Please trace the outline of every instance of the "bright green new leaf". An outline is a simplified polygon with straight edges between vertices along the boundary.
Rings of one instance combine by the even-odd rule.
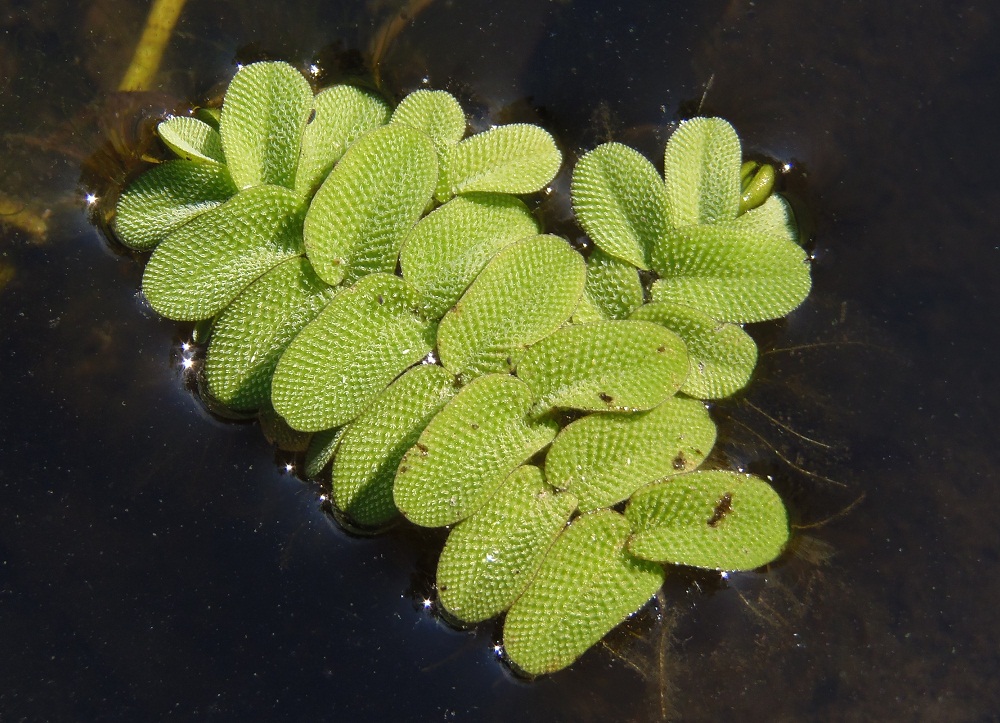
[[[371,274],[337,295],[316,318],[305,327],[291,343],[279,361],[272,380],[272,400],[275,408],[294,428],[306,431],[320,431],[345,424],[357,417],[390,382],[407,368],[426,356],[432,349],[435,329],[415,312],[419,299],[415,290],[398,277],[385,274]]]
[[[366,132],[388,122],[390,111],[384,99],[363,89],[348,85],[339,85],[328,88],[316,95],[313,101],[314,114],[306,125],[302,136],[301,151],[295,178],[295,190],[307,196],[311,196],[354,140]]]
[[[546,478],[553,486],[573,492],[578,498],[581,510],[590,510],[610,506],[626,499],[636,490],[659,479],[693,470],[703,461],[715,443],[716,428],[703,404],[697,400],[673,396],[652,411],[635,414],[596,414],[581,418],[565,427],[558,436],[547,454],[545,466]]]
[[[454,195],[475,192],[495,192],[517,194],[531,193],[542,189],[556,176],[562,161],[562,156],[550,134],[538,126],[527,124],[512,124],[496,127],[463,140],[447,153],[437,193],[438,199],[443,201]]]
[[[404,277],[422,292],[425,311],[430,318],[440,318],[453,306],[479,272],[500,249],[519,239],[539,234],[539,225],[523,202],[508,194],[471,194],[452,199],[419,221],[405,239],[400,254],[400,265]]]
[[[313,93],[304,76],[291,65],[281,62],[261,62],[244,66],[237,73],[227,89],[221,114],[220,129],[225,157],[235,183],[241,189],[263,184],[278,185],[294,189],[302,135],[312,109]]]
[[[438,350],[443,365],[466,379],[488,372],[509,370],[522,350],[553,332],[569,318],[577,306],[585,283],[586,269],[584,259],[562,239],[547,234],[520,240],[504,248],[487,265],[458,302],[442,319],[438,334]]]
[[[534,424],[527,421],[525,415],[531,405],[531,391],[523,382],[505,373],[480,377],[461,390],[431,421],[399,465],[393,490],[396,505],[408,519],[419,525],[433,527],[452,524],[468,517],[481,508],[511,472],[550,442],[555,435],[556,427],[553,423]]]
[[[125,245],[138,250],[150,250],[173,231],[194,217],[222,204],[238,192],[225,165],[183,160],[173,160],[158,165],[147,171],[126,188],[117,205],[114,225],[117,235]]]
[[[721,118],[698,117],[681,123],[667,143],[664,161],[668,216],[673,227],[699,224],[709,224],[735,219],[740,209],[741,193],[740,171],[742,158],[739,138],[731,125]]]
[[[799,243],[798,227],[791,208],[785,199],[777,195],[771,195],[763,204],[742,214],[734,221],[726,223],[746,229],[751,229],[756,233],[762,236],[784,238],[792,242]]]
[[[576,507],[576,499],[571,493],[556,493],[544,480],[540,469],[533,466],[522,466],[513,472],[484,507],[453,529],[441,553],[437,569],[437,587],[441,601],[448,613],[464,623],[479,622],[493,617],[506,610],[529,584],[549,547],[565,526]]]
[[[305,453],[304,471],[307,478],[317,478],[334,457],[346,427],[342,426],[316,432],[311,437]]]
[[[522,356],[517,366],[517,375],[532,389],[536,402],[534,412],[539,413],[555,408],[595,411],[628,411],[647,410],[657,406],[678,390],[688,373],[688,355],[683,341],[674,333],[655,323],[624,320],[565,326],[530,347]]]
[[[650,254],[657,240],[668,229],[667,198],[663,182],[654,166],[638,152],[620,143],[605,143],[584,155],[574,168],[571,189],[574,212],[588,235],[598,247],[611,256],[616,257],[642,269],[650,269]]]
[[[603,252],[599,247],[595,247],[587,260],[587,279],[584,294],[592,300],[596,308],[600,310],[603,318],[612,319],[625,319],[633,311],[642,305],[644,298],[644,292],[637,268],[633,265]]]
[[[632,553],[645,559],[719,570],[751,570],[771,562],[780,555],[789,537],[787,512],[779,496],[767,482],[755,476],[725,471],[704,471],[688,474],[648,486],[633,495],[625,512],[634,532],[628,546]]]
[[[398,514],[393,498],[393,482],[400,462],[404,454],[416,441],[430,420],[454,394],[454,377],[440,366],[425,364],[410,368],[376,397],[360,416],[347,426],[336,455],[332,473],[332,488],[335,506],[355,525],[368,528],[382,525]]]
[[[255,409],[270,400],[271,375],[283,351],[304,326],[315,317],[331,298],[334,291],[318,278],[305,258],[296,257],[280,264],[242,291],[219,316],[213,330],[204,369],[209,392],[216,399],[236,410]]]
[[[757,363],[757,346],[753,339],[738,325],[720,322],[692,307],[664,302],[655,302],[644,305],[633,313],[631,317],[661,324],[684,340],[690,359],[690,372],[679,390],[691,396],[702,399],[717,399],[730,396],[748,383]]]
[[[312,201],[305,223],[305,242],[308,255],[321,278],[334,285],[346,280],[350,284],[366,274],[377,272],[393,273],[396,268],[398,253],[404,237],[420,217],[432,196],[438,173],[438,162],[433,144],[426,135],[404,124],[389,124],[366,133],[353,143],[323,183]]]
[[[157,132],[162,141],[178,156],[183,159],[225,163],[220,132],[210,125],[195,118],[187,116],[175,116],[158,124]]]
[[[251,282],[284,260],[302,254],[302,227],[305,208],[304,199],[290,190],[277,186],[257,186],[241,192],[224,204],[201,214],[176,230],[157,246],[146,267],[143,278],[143,291],[153,308],[162,315],[175,320],[195,320],[208,318],[219,312]]]
[[[653,300],[684,304],[700,310],[721,321],[740,323],[761,321],[782,317],[797,307],[808,295],[811,283],[808,259],[801,246],[780,236],[764,236],[737,223],[683,227],[672,231],[664,237],[654,253],[654,266],[661,277],[651,288]]]
[[[464,137],[466,130],[466,119],[460,104],[455,97],[448,92],[420,89],[409,94],[401,101],[392,114],[391,121],[395,123],[404,123],[424,133],[432,139],[437,146],[449,146],[457,143]]]
[[[594,513],[582,515],[565,528],[550,549],[532,583],[512,607],[506,618],[503,637],[505,652],[515,666],[529,675],[540,675],[557,671],[571,664],[612,629],[644,605],[662,585],[665,575],[661,566],[633,557],[624,549],[629,533],[628,522],[618,512],[602,510]]]

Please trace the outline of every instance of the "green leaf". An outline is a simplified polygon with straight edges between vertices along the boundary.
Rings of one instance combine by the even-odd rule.
[[[257,418],[263,433],[267,441],[281,450],[291,452],[303,452],[307,449],[310,438],[309,434],[293,429],[273,408],[268,401],[259,409]]]
[[[547,454],[545,468],[547,480],[558,489],[567,489],[577,496],[582,511],[610,506],[628,498],[635,490],[656,480],[695,469],[705,458],[715,443],[716,428],[702,402],[681,397],[673,397],[651,411],[634,414],[596,414],[584,417],[566,426],[557,437]]]
[[[580,301],[571,318],[570,323],[575,324],[584,324],[602,321],[606,321],[607,318],[603,311],[596,303],[591,296],[587,294],[585,289],[581,296]]]
[[[509,375],[495,374],[480,377],[461,390],[431,421],[399,465],[393,491],[396,505],[408,519],[419,525],[433,527],[453,524],[473,514],[484,505],[510,473],[551,441],[557,431],[554,423],[532,424],[524,416],[531,404],[531,391],[523,382]]]
[[[242,189],[257,185],[268,184],[294,188],[302,135],[312,108],[313,94],[308,82],[298,70],[284,62],[262,62],[244,66],[237,73],[227,89],[221,114],[220,129],[226,161],[237,186]]]
[[[556,540],[531,584],[512,607],[506,618],[503,637],[506,654],[516,667],[530,675],[550,673],[567,667],[616,626],[644,605],[661,586],[665,575],[661,566],[631,556],[624,548],[629,532],[628,522],[618,513],[608,509],[576,518]]]
[[[769,484],[757,477],[725,471],[702,471],[682,476],[646,487],[633,495],[625,513],[635,533],[628,545],[632,553],[646,559],[718,570],[751,570],[771,562],[780,555],[789,537],[787,513],[779,496]]]
[[[307,253],[318,274],[331,285],[346,279],[349,284],[371,272],[394,273],[403,238],[420,217],[431,198],[437,178],[437,159],[433,144],[427,136],[404,124],[390,124],[368,132],[353,143],[316,193],[306,218],[305,239]]]
[[[521,466],[513,472],[483,508],[453,528],[441,553],[437,569],[437,586],[442,604],[451,615],[464,622],[471,623],[487,620],[506,610],[529,584],[551,544],[563,529],[576,507],[576,498],[570,493],[558,493],[545,483],[541,471],[535,466]]]
[[[307,478],[317,478],[334,457],[346,427],[342,426],[320,431],[313,434],[306,449],[304,464],[304,470]]]
[[[508,371],[512,366],[515,358],[523,349],[550,334],[569,318],[578,304],[585,281],[586,269],[584,259],[562,239],[547,234],[519,240],[500,251],[487,265],[458,302],[442,319],[438,333],[438,350],[443,365],[465,379],[493,371]]]
[[[644,292],[637,268],[633,265],[605,253],[599,247],[595,246],[587,260],[587,279],[585,287],[585,295],[591,299],[595,307],[599,309],[603,318],[612,319],[625,319],[633,311],[642,305],[644,298]]]
[[[758,235],[771,237],[775,236],[783,238],[795,243],[799,243],[799,236],[798,227],[791,209],[787,201],[779,195],[772,195],[763,204],[740,215],[735,221],[727,222],[740,228],[753,230]]]
[[[316,318],[305,327],[288,347],[278,363],[272,382],[272,399],[275,409],[295,428],[304,431],[320,431],[348,423],[360,414],[400,373],[426,356],[433,347],[434,329],[415,312],[419,299],[417,293],[400,278],[385,274],[371,274],[337,295]]]
[[[625,411],[648,410],[658,405],[678,390],[688,373],[688,356],[683,341],[674,333],[657,324],[625,320],[600,322],[563,327],[532,346],[523,354],[517,366],[517,375],[532,389],[536,402],[534,414],[556,408],[601,411]]]
[[[464,137],[466,130],[466,119],[460,104],[454,96],[447,92],[421,89],[408,94],[398,105],[392,115],[391,122],[396,123],[404,123],[428,135],[437,146],[447,146],[456,144]]]
[[[527,124],[512,124],[496,127],[463,140],[449,151],[438,187],[437,198],[442,201],[454,195],[475,192],[495,192],[517,194],[531,193],[542,189],[556,176],[562,161],[562,156],[551,135],[538,126]]]
[[[209,318],[220,311],[250,283],[284,260],[302,254],[302,226],[305,207],[304,200],[292,191],[278,186],[258,186],[239,193],[224,204],[201,214],[176,230],[157,246],[146,267],[143,278],[143,291],[153,308],[162,315],[175,320],[195,320]]]
[[[194,217],[219,206],[238,192],[225,165],[173,159],[149,169],[126,188],[117,204],[114,230],[125,245],[138,250],[150,250],[173,231]]]
[[[757,361],[757,347],[753,339],[738,325],[720,322],[692,307],[664,302],[654,302],[643,306],[633,313],[631,318],[645,320],[661,324],[684,340],[690,359],[690,371],[679,391],[699,399],[718,399],[730,396],[749,382]]]
[[[424,308],[429,317],[439,319],[455,304],[475,277],[498,251],[516,240],[539,233],[539,225],[525,205],[518,198],[505,194],[471,194],[450,200],[419,221],[406,238],[400,253],[400,264],[404,278],[420,290],[424,298]]]
[[[190,116],[175,116],[158,124],[157,133],[166,146],[181,159],[225,163],[220,132],[208,124]]]
[[[741,192],[740,172],[742,159],[740,141],[733,127],[723,119],[698,117],[681,123],[667,143],[665,154],[665,177],[668,215],[672,226],[684,226],[698,224],[711,224],[736,218],[740,208]]]
[[[344,512],[353,524],[363,527],[375,527],[385,523],[398,514],[393,498],[393,482],[404,453],[414,444],[430,420],[454,394],[454,377],[440,366],[424,364],[411,368],[385,389],[358,417],[346,427],[333,465],[332,488],[335,505]]]
[[[231,408],[240,410],[257,408],[270,401],[271,376],[283,351],[304,326],[313,319],[328,302],[334,291],[317,277],[306,259],[297,257],[279,264],[241,292],[217,319],[208,349],[204,370],[209,392],[215,398]]]
[[[661,277],[650,289],[653,300],[684,304],[700,310],[721,321],[740,323],[761,321],[782,317],[798,306],[808,295],[811,283],[808,259],[802,248],[783,237],[762,235],[739,224],[690,226],[673,230],[663,240],[654,256],[654,266]]]
[[[354,141],[365,132],[388,123],[390,111],[384,99],[372,93],[350,85],[337,85],[320,92],[313,100],[314,115],[305,127],[302,138],[301,151],[295,178],[295,190],[307,196],[311,196]]]
[[[588,235],[598,247],[608,254],[643,269],[650,269],[650,254],[657,240],[668,229],[667,198],[663,182],[655,168],[646,158],[636,151],[619,143],[605,143],[584,155],[574,168],[571,189],[574,212]]]

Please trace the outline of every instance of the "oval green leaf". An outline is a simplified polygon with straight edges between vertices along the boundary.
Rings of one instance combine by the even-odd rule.
[[[236,194],[237,190],[225,165],[182,160],[173,160],[157,165],[144,173],[125,189],[117,205],[114,226],[116,234],[125,245],[138,250],[151,250],[169,234],[191,219],[222,204]]]
[[[659,479],[693,470],[703,461],[715,443],[716,427],[701,401],[674,396],[652,411],[635,414],[598,414],[587,416],[566,426],[558,436],[547,454],[545,466],[546,477],[553,486],[573,492],[578,498],[581,510],[592,510],[613,505],[628,498],[636,490]]]
[[[520,240],[502,249],[487,265],[458,302],[442,319],[438,334],[438,350],[442,363],[464,379],[495,371],[508,371],[522,350],[553,332],[569,318],[577,306],[585,283],[586,269],[584,259],[562,239],[547,234]]]
[[[232,301],[247,285],[284,260],[302,254],[302,227],[305,208],[304,200],[292,191],[278,186],[258,186],[241,192],[224,204],[199,215],[176,230],[157,246],[144,271],[143,291],[153,308],[162,315],[175,320],[199,320],[214,316]]]
[[[635,266],[606,253],[595,246],[587,260],[587,279],[585,287],[585,295],[591,299],[595,307],[600,310],[602,317],[608,319],[626,319],[632,311],[642,306],[644,299],[644,292],[638,270]]]
[[[529,124],[511,124],[497,127],[462,140],[447,153],[437,195],[442,201],[454,195],[475,192],[495,192],[517,194],[533,193],[545,187],[556,176],[562,161],[562,156],[550,134],[540,127]]]
[[[476,379],[458,393],[431,421],[399,465],[393,491],[396,505],[408,519],[419,525],[433,527],[452,524],[468,517],[481,508],[511,472],[550,442],[557,432],[554,423],[534,424],[527,421],[525,415],[531,404],[531,391],[523,382],[509,375],[493,374]]]
[[[303,74],[289,64],[281,62],[261,62],[244,66],[237,73],[227,89],[221,114],[220,129],[226,161],[235,182],[240,189],[263,184],[278,185],[294,189],[302,135],[312,109],[313,93]]]
[[[245,410],[258,408],[270,400],[271,377],[278,360],[286,347],[305,325],[311,321],[330,300],[333,290],[317,277],[306,259],[298,256],[280,264],[243,290],[219,316],[214,326],[206,357],[204,371],[209,393],[232,409]]]
[[[158,124],[157,133],[165,145],[179,157],[183,159],[205,161],[225,164],[220,132],[210,125],[195,118],[187,116],[175,116]]]
[[[272,400],[275,408],[294,428],[306,431],[320,431],[348,423],[360,414],[400,373],[426,356],[432,348],[435,329],[415,312],[419,299],[417,293],[400,278],[384,274],[372,274],[337,295],[316,318],[301,331],[282,355],[272,379]]]
[[[692,307],[664,302],[654,302],[644,305],[633,313],[631,318],[644,320],[663,325],[684,340],[690,360],[690,371],[679,391],[700,399],[718,399],[730,396],[745,386],[749,381],[757,362],[757,346],[753,339],[738,325],[719,322],[708,315]]]
[[[402,275],[422,293],[425,312],[432,318],[441,318],[458,300],[475,277],[498,251],[516,240],[538,234],[539,225],[523,202],[508,194],[471,194],[450,200],[419,221],[405,239],[400,254]]]
[[[726,471],[702,471],[682,476],[643,488],[633,495],[625,513],[634,531],[628,547],[632,553],[645,559],[719,570],[752,570],[771,562],[780,555],[789,538],[787,512],[779,496],[769,484],[758,477]]]
[[[784,198],[778,195],[771,195],[763,204],[742,214],[735,221],[727,222],[741,228],[750,229],[762,236],[772,237],[777,236],[795,243],[799,243],[799,233],[797,224],[790,206]]]
[[[316,95],[313,102],[314,113],[303,131],[300,156],[295,177],[295,190],[307,196],[312,195],[353,141],[366,132],[388,122],[390,111],[384,99],[363,89],[348,85],[338,85],[327,89]]]
[[[456,144],[464,137],[466,130],[466,117],[457,99],[447,91],[420,89],[409,94],[401,101],[392,114],[391,123],[404,123],[428,135],[437,146],[447,146]]]
[[[396,268],[398,253],[404,237],[420,217],[432,196],[438,173],[437,158],[433,144],[427,136],[404,124],[390,124],[368,132],[355,141],[327,177],[313,199],[305,222],[305,242],[308,255],[321,278],[334,285],[344,280],[351,283],[369,273],[378,272],[393,273]]]
[[[711,224],[736,218],[740,208],[741,194],[741,148],[739,139],[731,124],[720,118],[699,117],[682,122],[667,142],[664,161],[668,216],[673,227],[700,224]]]
[[[517,366],[517,374],[534,392],[536,403],[534,413],[538,414],[553,408],[599,411],[627,411],[648,410],[660,404],[678,390],[688,373],[688,355],[683,341],[674,333],[655,323],[624,320],[565,326],[530,347],[522,356]]]
[[[598,247],[611,256],[616,257],[642,269],[650,269],[650,255],[656,241],[668,229],[667,198],[663,182],[652,163],[635,150],[619,143],[605,143],[584,155],[574,168],[571,186],[573,209],[583,228]]]
[[[503,638],[506,655],[516,667],[530,675],[539,675],[557,671],[571,664],[612,629],[643,606],[663,584],[665,573],[661,566],[633,557],[624,548],[629,532],[628,522],[618,512],[604,510],[582,515],[565,528],[550,549],[532,583],[511,608],[505,621]]]
[[[430,420],[454,394],[454,377],[440,366],[425,364],[410,368],[376,397],[360,416],[346,427],[335,458],[332,474],[332,487],[334,503],[347,517],[352,524],[365,528],[381,526],[398,514],[393,498],[393,484],[397,469],[404,454],[416,441]]]
[[[671,231],[662,240],[654,254],[654,266],[661,277],[650,289],[653,300],[687,305],[696,308],[721,321],[736,323],[757,322],[784,316],[797,307],[809,293],[811,282],[808,258],[800,246],[780,236],[764,236],[739,224],[689,226]]]
[[[565,526],[576,507],[576,499],[571,493],[558,493],[545,483],[541,471],[535,466],[522,466],[513,472],[483,508],[453,528],[441,553],[437,569],[437,587],[441,601],[448,613],[466,624],[490,619],[509,608],[530,582],[551,544]]]

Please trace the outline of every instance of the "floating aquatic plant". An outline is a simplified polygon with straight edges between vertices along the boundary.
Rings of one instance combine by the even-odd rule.
[[[151,252],[142,288],[153,309],[169,318],[211,324],[204,375],[208,395],[233,410],[259,410],[269,429],[309,436],[305,471],[313,476],[330,466],[333,503],[349,525],[375,530],[401,516],[418,525],[451,528],[438,565],[438,596],[447,615],[464,625],[506,614],[503,645],[513,666],[531,676],[564,668],[652,597],[672,564],[727,570],[754,569],[778,557],[788,539],[787,513],[779,497],[765,480],[722,470],[701,470],[717,434],[703,400],[727,397],[748,384],[758,357],[755,343],[740,325],[787,315],[809,292],[809,270],[787,202],[772,193],[774,169],[744,159],[736,132],[721,118],[698,118],[682,123],[667,143],[663,175],[638,151],[610,142],[583,155],[572,174],[574,213],[594,244],[585,257],[564,239],[546,234],[519,195],[544,189],[563,161],[552,136],[537,126],[513,123],[467,137],[465,116],[456,98],[442,91],[414,91],[393,110],[377,94],[342,84],[314,95],[303,75],[285,63],[243,66],[232,80],[220,112],[167,119],[157,131],[176,157],[149,170],[125,189],[117,207],[116,230],[123,244]]]

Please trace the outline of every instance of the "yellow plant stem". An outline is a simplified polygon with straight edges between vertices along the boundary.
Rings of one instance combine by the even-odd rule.
[[[129,66],[119,86],[119,91],[139,91],[148,90],[159,67],[168,42],[186,0],[153,0],[146,24]]]

